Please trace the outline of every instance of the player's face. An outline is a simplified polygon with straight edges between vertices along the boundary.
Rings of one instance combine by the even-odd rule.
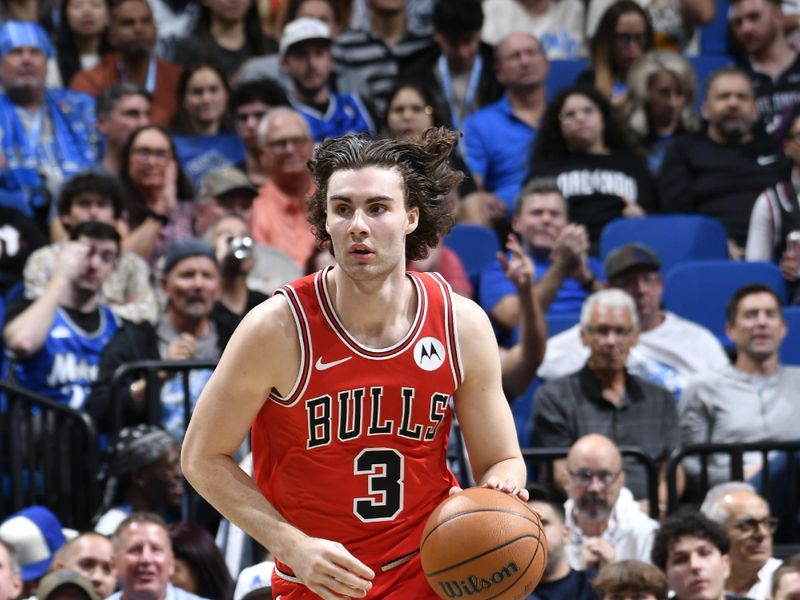
[[[588,364],[594,370],[598,372],[617,372],[623,369],[631,347],[636,344],[638,331],[634,324],[633,317],[629,308],[621,307],[611,307],[595,305],[592,311],[588,327],[581,329],[581,337],[584,345],[590,348],[591,353]]]
[[[417,228],[418,212],[416,208],[407,209],[405,205],[405,195],[403,179],[398,170],[372,166],[356,170],[335,171],[328,181],[326,230],[330,236],[338,265],[351,277],[358,280],[373,279],[405,267],[405,238]]]
[[[647,26],[643,16],[637,12],[629,12],[620,16],[617,22],[614,33],[613,60],[619,73],[625,74],[634,63],[642,56],[646,44]]]
[[[43,51],[35,47],[29,46],[20,46],[5,53],[0,60],[0,81],[6,90],[35,91],[44,87],[47,58]]]
[[[600,522],[608,519],[615,505],[625,481],[625,476],[618,453],[601,448],[591,452],[583,451],[572,455],[568,461],[568,466],[569,477],[566,483],[566,488],[569,495],[574,501],[574,511],[584,519],[591,521]]]
[[[679,125],[681,113],[687,104],[687,94],[679,77],[674,72],[663,70],[652,75],[648,84],[648,104],[647,108],[648,116],[656,128],[673,129]]]
[[[77,572],[88,578],[92,583],[99,598],[105,598],[112,594],[116,588],[117,579],[116,572],[112,564],[113,547],[111,541],[100,535],[87,534],[81,537],[73,543],[63,561],[63,567]]]
[[[421,135],[425,130],[433,125],[433,108],[427,104],[418,91],[411,87],[405,87],[397,92],[390,101],[387,111],[387,123],[389,130],[393,136],[401,139]]]
[[[172,150],[169,139],[160,131],[156,129],[145,129],[137,134],[131,144],[128,171],[131,179],[136,187],[145,190],[162,190],[165,184],[167,168],[173,157]]]
[[[746,135],[750,130],[757,117],[757,109],[753,90],[750,81],[744,76],[737,74],[725,74],[714,79],[703,104],[703,116],[709,121],[709,125],[715,129],[722,137],[734,139]]]
[[[302,93],[310,95],[315,94],[327,85],[333,68],[333,61],[330,41],[324,40],[309,40],[295,44],[289,48],[282,62],[283,67],[289,75],[295,87]]]
[[[739,303],[734,322],[726,325],[726,333],[733,340],[738,352],[744,353],[756,359],[762,360],[771,356],[777,352],[786,334],[786,327],[778,304],[773,295],[763,292],[746,295]]]
[[[302,116],[295,114],[280,114],[270,120],[266,138],[266,144],[263,148],[261,158],[262,166],[271,174],[276,177],[295,177],[307,172],[307,162],[312,158],[313,144]]]
[[[522,33],[512,33],[502,40],[498,48],[498,61],[495,68],[498,81],[507,87],[526,89],[540,85],[545,81],[548,68],[548,62],[539,42],[530,35]]]
[[[261,121],[267,113],[270,106],[263,102],[257,100],[239,106],[236,110],[236,131],[246,148],[251,151],[257,149],[258,145],[258,128]]]
[[[119,575],[124,598],[163,597],[168,581],[174,570],[174,559],[166,530],[161,526],[151,523],[134,523],[121,532],[115,556],[115,562]]]
[[[728,576],[730,569],[728,557],[722,555],[718,549],[708,540],[691,536],[683,536],[676,541],[669,550],[666,568],[666,575],[671,588],[681,600],[720,600],[725,580]]]
[[[219,294],[219,272],[215,263],[209,258],[205,256],[193,256],[180,261],[167,275],[163,281],[164,290],[168,300],[170,310],[175,311],[179,316],[191,320],[204,319],[208,316]]]
[[[796,572],[790,572],[782,576],[779,581],[778,586],[772,600],[800,600],[800,573]]]
[[[533,248],[550,249],[561,232],[568,223],[564,198],[559,193],[536,193],[525,197],[519,213],[515,215],[513,224],[514,230],[520,237],[524,245]]]
[[[596,151],[603,143],[604,127],[603,115],[599,107],[589,98],[581,94],[571,94],[565,101],[559,115],[562,134],[569,149],[573,151],[588,152]]]
[[[108,116],[98,118],[98,128],[105,137],[107,143],[116,148],[121,148],[125,143],[132,132],[140,127],[150,124],[151,114],[151,108],[150,101],[144,96],[134,94],[124,96],[118,99]]]
[[[187,83],[186,93],[184,99],[184,107],[191,120],[200,127],[210,127],[219,124],[226,109],[228,95],[223,81],[215,70],[208,68],[200,68],[192,75]]]
[[[10,558],[8,552],[4,546],[0,545],[0,600],[12,600],[18,597],[22,589],[22,582],[19,575],[13,573],[11,569]]]

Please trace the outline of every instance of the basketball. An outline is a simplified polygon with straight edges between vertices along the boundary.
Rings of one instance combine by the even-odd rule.
[[[420,548],[421,565],[429,584],[440,597],[444,599],[466,597],[473,599],[523,600],[529,596],[541,579],[547,560],[547,544],[539,518],[524,502],[501,491],[485,488],[469,488],[446,499],[435,508],[428,520],[423,531]]]

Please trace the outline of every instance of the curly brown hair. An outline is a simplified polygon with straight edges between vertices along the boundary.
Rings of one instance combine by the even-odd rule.
[[[318,149],[313,160],[307,164],[318,189],[309,200],[308,219],[314,230],[318,240],[323,243],[328,242],[330,237],[325,229],[328,183],[333,173],[342,170],[357,170],[372,166],[396,169],[403,179],[406,209],[416,207],[419,212],[418,226],[406,239],[406,257],[409,261],[424,258],[428,255],[429,248],[438,245],[441,236],[447,233],[453,225],[451,206],[446,196],[463,179],[463,174],[450,166],[449,157],[458,141],[458,133],[444,128],[428,128],[420,137],[408,140],[392,139],[372,140],[362,135],[349,135],[325,141]]]

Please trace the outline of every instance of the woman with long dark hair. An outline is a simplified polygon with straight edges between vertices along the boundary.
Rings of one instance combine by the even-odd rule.
[[[111,50],[106,35],[110,18],[110,6],[108,0],[65,0],[61,5],[58,29],[55,36],[57,69],[55,73],[48,71],[48,86],[57,87],[67,87],[75,74],[82,70],[88,70],[95,66],[103,55]]]
[[[188,522],[178,522],[169,526],[169,533],[175,560],[175,571],[171,578],[171,583],[176,586],[200,597],[216,600],[232,600],[234,583],[228,570],[222,553],[216,545],[213,537],[199,524]]]
[[[548,176],[556,177],[560,189],[568,204],[570,221],[586,225],[595,254],[602,228],[610,221],[620,216],[640,216],[657,208],[656,189],[645,160],[636,153],[631,134],[620,124],[609,101],[593,87],[575,86],[561,91],[549,104],[544,114],[534,145],[529,177]]]

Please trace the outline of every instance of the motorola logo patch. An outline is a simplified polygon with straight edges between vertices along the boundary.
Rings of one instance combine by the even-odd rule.
[[[445,350],[443,345],[438,339],[431,337],[424,337],[415,344],[413,355],[416,363],[421,369],[428,371],[433,371],[439,368],[443,363],[445,359]]]

